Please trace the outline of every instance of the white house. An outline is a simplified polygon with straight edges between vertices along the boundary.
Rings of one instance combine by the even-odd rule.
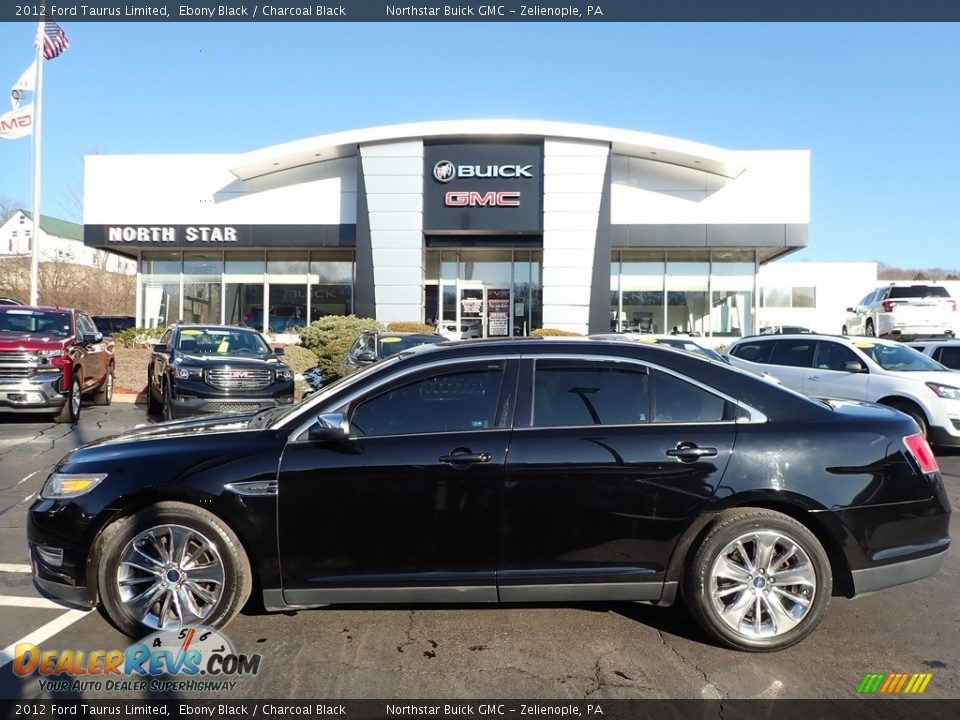
[[[40,262],[61,261],[131,275],[136,273],[137,268],[135,260],[104,250],[83,245],[83,225],[44,215],[40,216]],[[22,210],[13,213],[0,227],[0,259],[28,255],[32,252],[30,241],[33,225],[32,213]]]

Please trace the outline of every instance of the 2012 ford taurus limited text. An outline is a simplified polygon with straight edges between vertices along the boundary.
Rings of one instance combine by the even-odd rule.
[[[447,342],[403,352],[329,385],[299,404],[248,415],[164,423],[90,443],[71,452],[55,468],[29,513],[28,532],[36,583],[47,593],[82,606],[100,605],[107,618],[130,635],[183,624],[222,627],[237,613],[256,584],[269,611],[338,603],[632,601],[669,605],[682,598],[701,625],[726,645],[746,650],[770,651],[796,644],[818,626],[831,600],[923,578],[938,571],[948,547],[949,504],[935,458],[913,419],[892,409],[854,401],[818,402],[730,366],[657,345],[567,339]]]

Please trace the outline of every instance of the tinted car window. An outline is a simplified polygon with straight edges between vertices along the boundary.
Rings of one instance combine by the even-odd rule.
[[[898,371],[921,371],[944,370],[940,364],[928,356],[912,348],[898,344],[894,345],[878,344],[867,342],[859,342],[855,344],[859,350],[867,355],[885,370]]]
[[[748,361],[758,363],[765,363],[769,362],[771,351],[775,342],[769,341],[748,341],[739,344],[730,350],[730,353],[739,358]]]
[[[846,364],[852,362],[862,365],[861,361],[852,350],[838,343],[832,342],[820,342],[818,345],[815,363],[815,368],[829,370],[842,371],[846,369]]]
[[[939,348],[935,357],[938,361],[948,368],[956,370],[960,369],[960,347],[952,346],[944,346]]]
[[[356,435],[375,436],[480,430],[494,427],[502,370],[501,366],[486,366],[476,370],[433,375],[401,386],[361,403],[352,414],[351,428]]]
[[[945,287],[939,286],[916,285],[914,286],[898,286],[890,287],[889,299],[910,298],[937,297],[950,298],[949,293]]]
[[[441,338],[420,335],[400,336],[394,336],[389,335],[380,337],[380,348],[379,357],[383,358],[411,348],[426,344],[430,344],[438,342]]]
[[[778,365],[798,367],[812,367],[815,346],[815,342],[808,340],[779,340],[770,356],[769,363]]]
[[[707,391],[700,387],[667,373],[657,371],[653,372],[654,399],[654,422],[717,422],[725,419],[727,403],[724,399]]]
[[[533,424],[539,427],[636,424],[648,422],[650,417],[649,374],[639,368],[624,368],[595,364],[558,364],[554,361],[539,361],[535,373]]]

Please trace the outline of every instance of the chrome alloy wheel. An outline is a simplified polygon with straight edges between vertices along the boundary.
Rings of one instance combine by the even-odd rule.
[[[153,527],[135,536],[122,550],[116,572],[116,581],[119,597],[130,614],[145,626],[158,629],[203,623],[210,615],[222,596],[224,584],[224,566],[218,550],[212,541],[196,530],[181,525],[167,524]]]
[[[813,603],[817,589],[816,573],[809,556],[795,540],[779,532],[768,530],[759,530],[742,535],[726,545],[711,566],[709,577],[709,594],[715,610],[722,622],[742,637],[753,640],[781,636],[799,625],[807,615]]]
[[[72,386],[70,398],[69,403],[70,401],[71,410],[73,418],[78,418],[81,409],[82,395],[82,391],[79,380],[74,379]]]

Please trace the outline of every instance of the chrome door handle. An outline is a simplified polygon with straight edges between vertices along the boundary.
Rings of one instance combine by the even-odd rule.
[[[439,462],[453,466],[460,466],[464,467],[479,463],[488,463],[491,459],[490,453],[473,453],[466,449],[458,448],[450,453],[439,458]]]
[[[691,462],[703,457],[714,457],[718,455],[717,449],[710,447],[699,447],[691,443],[680,443],[675,449],[671,449],[664,452],[668,456],[675,457],[684,462]]]

